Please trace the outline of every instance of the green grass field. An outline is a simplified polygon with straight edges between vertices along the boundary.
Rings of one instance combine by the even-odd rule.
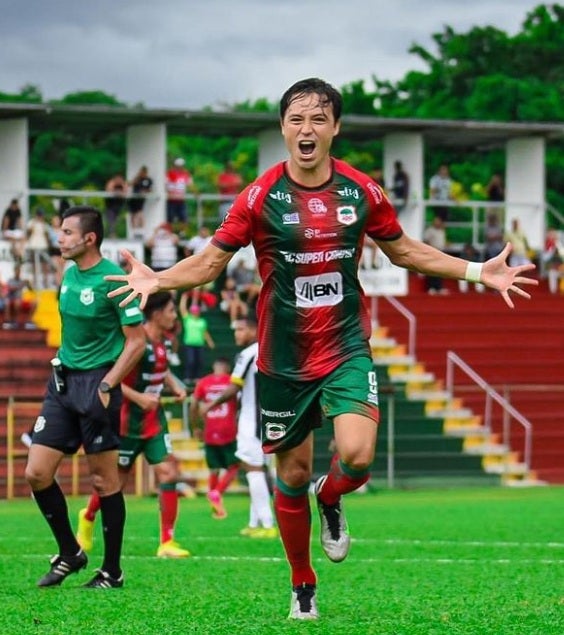
[[[469,634],[514,635],[564,635],[564,487],[529,489],[480,489],[389,491],[347,497],[346,511],[354,541],[347,561],[336,565],[327,560],[319,547],[317,514],[314,508],[313,556],[318,576],[318,605],[321,616],[317,622],[295,622],[287,619],[290,592],[288,570],[280,542],[248,539],[237,534],[247,521],[248,499],[242,495],[227,496],[228,519],[219,522],[211,518],[205,498],[182,499],[176,538],[194,553],[188,560],[160,560],[154,556],[157,546],[157,500],[128,498],[128,515],[124,553],[125,587],[120,590],[88,590],[81,587],[101,561],[100,527],[87,571],[70,577],[60,588],[38,589],[34,583],[48,569],[48,558],[55,550],[50,532],[31,499],[0,503],[0,634],[118,634],[283,634],[288,633],[410,635]],[[73,520],[85,500],[70,500]]]

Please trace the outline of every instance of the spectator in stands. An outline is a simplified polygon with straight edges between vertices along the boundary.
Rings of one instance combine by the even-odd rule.
[[[207,245],[211,240],[211,233],[209,227],[203,225],[198,228],[197,234],[184,242],[184,253],[185,257],[200,253]]]
[[[239,468],[239,459],[235,457],[237,428],[236,419],[237,403],[236,394],[213,408],[207,407],[216,397],[224,392],[230,384],[230,365],[227,359],[219,358],[212,363],[213,372],[199,379],[195,386],[190,405],[190,420],[195,437],[203,439],[206,460],[209,470],[209,484],[207,496],[212,508],[212,516],[216,519],[223,519],[227,517],[222,495],[237,475]]]
[[[394,161],[394,172],[392,186],[393,202],[395,208],[399,215],[406,207],[409,197],[409,177],[407,173],[404,169],[401,161]]]
[[[183,329],[183,334],[182,338],[183,344],[185,384],[193,385],[195,381],[201,377],[203,361],[203,353],[206,345],[211,349],[215,348],[215,344],[208,330],[208,324],[205,318],[201,314],[201,310],[199,305],[193,304],[188,307],[187,299],[188,299],[187,293],[181,296],[179,307]]]
[[[2,221],[2,234],[4,238],[10,242],[12,255],[16,262],[23,262],[25,243],[25,234],[23,226],[23,216],[17,199],[12,199],[7,209],[5,210]]]
[[[178,235],[174,232],[172,226],[168,221],[155,227],[152,236],[146,241],[146,245],[150,250],[151,267],[159,271],[167,268],[175,264],[178,259],[178,248],[180,240]]]
[[[123,401],[120,412],[120,443],[118,464],[121,484],[124,489],[137,457],[142,454],[153,469],[159,485],[160,541],[156,556],[166,558],[182,558],[190,556],[190,552],[179,545],[174,538],[174,531],[178,513],[178,496],[176,485],[179,479],[178,465],[170,446],[168,426],[164,410],[160,402],[161,394],[165,388],[180,402],[186,400],[186,389],[168,368],[168,343],[165,338],[166,332],[173,327],[176,317],[176,309],[171,292],[163,292],[153,295],[143,311],[145,319],[143,326],[147,340],[143,356],[136,365],[122,380]],[[77,539],[83,550],[88,551],[92,550],[94,522],[96,514],[100,508],[100,497],[95,491],[89,499],[87,507],[79,511]]]
[[[0,272],[0,322],[4,328],[5,313],[6,305],[6,299],[8,290],[6,282],[3,279]]]
[[[52,268],[51,258],[49,254],[49,225],[46,220],[43,208],[37,208],[33,217],[28,221],[26,229],[27,235],[26,249],[27,249],[32,266],[34,283],[37,288],[47,288],[51,286],[49,279]]]
[[[500,225],[500,221],[498,215],[494,213],[490,213],[487,217],[487,222],[484,231],[484,259],[487,260],[496,256],[504,249],[504,242],[503,231]]]
[[[62,257],[59,242],[59,236],[61,225],[61,215],[55,214],[51,219],[48,229],[49,247],[48,252],[51,259],[52,266],[54,273],[54,279],[56,289],[60,287],[65,265],[64,259]]]
[[[186,224],[187,218],[186,195],[189,189],[193,187],[193,179],[191,173],[186,169],[184,159],[179,157],[175,159],[173,165],[168,171],[166,175],[167,205],[167,221],[172,224],[177,221],[183,225]]]
[[[246,317],[249,312],[249,308],[246,302],[242,300],[238,291],[237,291],[235,279],[230,276],[226,276],[224,286],[221,290],[220,295],[220,309],[229,315],[231,323],[240,318]]]
[[[372,171],[371,176],[372,178],[385,192],[386,188],[385,180],[383,175],[383,171],[381,167],[377,167]]]
[[[501,174],[495,172],[491,177],[486,189],[488,201],[501,203],[505,200],[505,191]],[[501,222],[503,215],[503,206],[499,206],[489,207],[489,214],[495,214]]]
[[[438,169],[437,173],[432,176],[429,183],[429,197],[435,204],[433,208],[434,215],[440,217],[444,223],[448,219],[449,211],[449,206],[440,204],[442,202],[453,201],[452,192],[452,181],[450,177],[449,167],[445,164],[441,164]]]
[[[236,456],[241,462],[241,466],[245,471],[249,489],[250,505],[249,524],[241,531],[242,535],[258,538],[275,538],[279,534],[275,527],[265,469],[267,461],[261,445],[260,424],[260,411],[256,386],[258,372],[256,362],[258,351],[256,318],[250,316],[236,321],[234,331],[236,344],[244,349],[238,355],[228,386],[220,393],[203,405],[202,410],[203,415],[213,412],[215,408],[230,402],[239,394],[240,398],[240,405],[237,423],[237,445]]]
[[[209,284],[208,285],[204,285],[185,291],[183,295],[185,295],[187,300],[187,306],[198,305],[203,313],[204,312],[217,306],[218,302],[218,298],[211,288]]]
[[[234,198],[241,191],[243,184],[243,180],[241,176],[236,170],[232,162],[229,161],[225,164],[223,172],[218,175],[217,185],[219,193],[223,196],[228,196],[232,198],[229,200],[222,200],[219,205],[219,215],[220,221],[224,219],[227,212],[231,206]]]
[[[107,226],[107,232],[110,238],[114,238],[117,236],[116,229],[119,216],[124,207],[128,189],[128,184],[121,173],[117,173],[107,181],[105,191],[112,195],[105,199],[106,216]]]
[[[36,307],[36,301],[33,295],[33,286],[30,280],[22,278],[22,266],[19,262],[14,265],[13,276],[7,280],[5,298],[5,320],[3,327],[8,329],[13,328],[36,328],[31,319]],[[30,292],[27,298],[23,295],[26,290]]]
[[[442,217],[436,214],[431,224],[425,230],[423,236],[423,242],[443,252],[445,251],[447,246],[446,231]],[[443,287],[443,281],[441,277],[430,275],[425,275],[427,292],[432,295],[436,294],[440,294],[444,295],[448,294],[448,290]]]
[[[541,258],[543,269],[546,273],[548,280],[549,291],[556,294],[558,290],[558,279],[564,275],[564,244],[557,229],[552,228],[547,231],[545,239],[544,246]]]
[[[235,281],[236,285],[236,289],[240,296],[250,308],[254,306],[261,288],[261,282],[256,267],[253,269],[248,268],[244,260],[240,260],[231,272],[231,276]]]
[[[513,218],[511,222],[511,229],[505,233],[504,240],[512,244],[512,250],[509,259],[509,265],[513,267],[532,263],[529,255],[530,250],[528,242],[524,232],[521,227],[519,218]]]
[[[149,175],[147,166],[142,165],[131,183],[131,190],[133,195],[128,201],[128,205],[130,216],[130,226],[133,238],[143,238],[144,218],[143,211],[146,198],[144,197],[152,191],[153,181]]]

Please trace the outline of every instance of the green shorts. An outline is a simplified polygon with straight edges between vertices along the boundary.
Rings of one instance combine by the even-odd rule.
[[[239,463],[239,459],[235,455],[237,445],[236,440],[232,442],[224,445],[205,445],[205,457],[208,468],[213,470],[226,469]]]
[[[120,468],[127,471],[131,469],[138,455],[143,454],[150,465],[155,465],[164,462],[167,457],[172,454],[172,446],[168,430],[164,430],[155,436],[147,439],[128,437],[121,437],[119,451],[118,464]]]
[[[303,382],[277,379],[259,372],[259,400],[261,407],[261,418],[263,449],[265,453],[274,453],[288,450],[301,444],[313,429],[321,426],[322,416],[331,420],[338,415],[349,413],[359,414],[379,422],[378,393],[377,379],[372,360],[367,357],[355,357],[346,361],[325,377],[316,380]]]

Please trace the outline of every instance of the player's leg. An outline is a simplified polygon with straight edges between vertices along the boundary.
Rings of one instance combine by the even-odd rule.
[[[333,419],[337,453],[333,458],[328,474],[318,479],[315,487],[321,524],[321,543],[326,554],[332,561],[339,562],[347,556],[350,544],[350,539],[341,500],[342,496],[357,489],[369,480],[369,469],[373,460],[377,433],[377,423],[379,418],[376,376],[369,358],[360,358],[347,361],[324,381],[322,399],[323,407],[328,417]]]
[[[26,468],[26,478],[32,489],[34,498],[43,516],[49,525],[58,546],[58,555],[51,559],[51,566],[49,572],[38,581],[38,587],[57,586],[70,574],[77,572],[86,566],[87,558],[75,538],[69,519],[67,503],[63,493],[54,477],[56,471],[64,455],[58,450],[34,442],[29,449],[28,460]]]
[[[219,520],[223,519],[227,517],[227,513],[223,505],[222,497],[217,488],[220,476],[220,471],[224,466],[224,457],[220,446],[205,444],[205,457],[206,463],[210,472],[208,492],[206,496],[212,508],[212,517]]]
[[[224,470],[219,479],[215,489],[222,495],[237,476],[240,468],[240,462],[236,456],[236,441],[218,447],[222,455],[222,463],[224,467]]]
[[[32,444],[29,450],[25,473],[26,479],[30,485],[37,505],[50,527],[58,546],[59,554],[52,559],[49,572],[38,581],[38,586],[57,586],[70,574],[77,572],[86,566],[88,559],[77,543],[70,523],[66,499],[55,478],[56,471],[64,455],[64,451],[69,452],[76,451],[80,445],[80,438],[73,418],[67,410],[67,395],[62,395],[56,391],[53,377],[47,385],[47,391],[42,410],[33,427]]]
[[[155,474],[159,487],[160,542],[157,552],[157,556],[162,557],[180,558],[190,556],[190,552],[179,545],[175,540],[174,532],[178,514],[178,503],[179,497],[176,485],[179,477],[177,461],[172,453],[172,448],[168,432],[163,432],[147,441],[145,447],[145,456],[149,464],[154,466]],[[163,424],[166,426],[166,419]]]
[[[300,445],[289,450],[277,454],[277,478],[274,497],[274,506],[280,535],[291,570],[292,597],[289,617],[293,619],[316,619],[318,615],[315,600],[316,575],[312,567],[310,547],[311,525],[311,512],[308,492],[310,484],[313,454],[313,432]]]

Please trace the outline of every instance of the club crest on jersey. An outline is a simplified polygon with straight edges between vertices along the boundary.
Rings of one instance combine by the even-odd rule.
[[[80,302],[86,306],[92,304],[94,301],[94,293],[92,289],[93,288],[85,288],[87,289],[82,289],[80,293]]]
[[[351,225],[357,221],[358,219],[355,206],[350,205],[345,206],[341,206],[337,207],[337,221],[342,224],[347,225]]]
[[[311,198],[308,202],[308,209],[315,215],[327,214],[327,208],[321,199],[317,198]]]

